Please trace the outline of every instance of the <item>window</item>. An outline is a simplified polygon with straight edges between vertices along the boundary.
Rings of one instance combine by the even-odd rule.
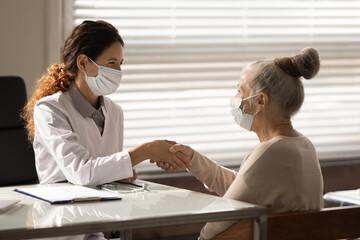
[[[261,59],[295,55],[304,47],[311,46],[319,50],[322,61],[322,66],[318,76],[309,81],[304,80],[306,96],[303,107],[293,120],[294,127],[311,139],[316,148],[321,161],[359,157],[360,153],[360,1],[303,1],[286,1],[226,0],[222,1],[206,0],[75,0],[66,8],[71,10],[72,18],[64,18],[67,32],[86,19],[104,19],[117,27],[126,44],[123,80],[117,92],[110,97],[123,107],[125,114],[125,149],[156,139],[170,139],[189,145],[225,166],[238,166],[245,155],[258,141],[255,133],[248,133],[241,129],[233,122],[229,109],[229,97],[236,95],[236,85],[242,69],[251,62]],[[143,162],[138,168],[142,172],[158,170],[155,166]]]

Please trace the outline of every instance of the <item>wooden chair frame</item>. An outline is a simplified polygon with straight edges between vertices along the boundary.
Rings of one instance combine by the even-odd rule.
[[[268,225],[267,230],[268,228],[267,240],[280,240],[284,239],[289,240],[302,240],[306,239],[317,240],[329,240],[360,237],[360,206],[349,206],[347,207],[340,207],[326,208],[316,211],[308,211],[274,214],[269,214],[267,223]],[[213,240],[228,240],[232,239],[247,240],[253,239],[253,230],[254,224],[252,219],[241,221],[213,238]]]

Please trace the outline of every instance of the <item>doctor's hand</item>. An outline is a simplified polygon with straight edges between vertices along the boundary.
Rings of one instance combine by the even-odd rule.
[[[185,145],[179,144],[174,144],[174,145],[170,147],[169,151],[176,154],[181,154],[185,157],[191,160],[194,154],[194,150],[190,147]],[[176,169],[175,169],[170,165],[168,163],[162,162],[156,162],[157,166],[163,169],[167,172],[176,172]],[[191,166],[191,161],[190,164]]]
[[[130,182],[134,182],[137,178],[138,177],[138,173],[136,169],[134,168],[132,168],[133,174],[133,176],[125,179],[123,180]]]

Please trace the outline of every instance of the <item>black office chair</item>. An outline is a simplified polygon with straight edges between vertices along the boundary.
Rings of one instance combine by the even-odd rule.
[[[25,82],[21,77],[15,76],[0,76],[0,186],[4,186],[22,184],[37,183],[38,179],[35,167],[35,161],[34,152],[30,142],[28,142],[26,133],[24,127],[24,121],[21,120],[20,115],[22,109],[27,99]]]

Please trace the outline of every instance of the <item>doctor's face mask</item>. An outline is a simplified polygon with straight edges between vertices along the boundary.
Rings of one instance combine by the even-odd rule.
[[[242,101],[258,96],[258,94],[251,96],[243,99],[234,97],[230,98],[230,102],[231,112],[235,122],[240,126],[247,130],[247,131],[251,131],[252,123],[255,116],[261,109],[251,115],[243,112],[240,107],[242,102]]]
[[[99,96],[106,95],[113,93],[116,91],[119,85],[122,78],[122,71],[102,66],[98,66],[93,60],[89,58],[90,61],[95,64],[98,68],[98,74],[96,77],[88,76],[85,72],[87,83],[90,89],[95,96]]]

